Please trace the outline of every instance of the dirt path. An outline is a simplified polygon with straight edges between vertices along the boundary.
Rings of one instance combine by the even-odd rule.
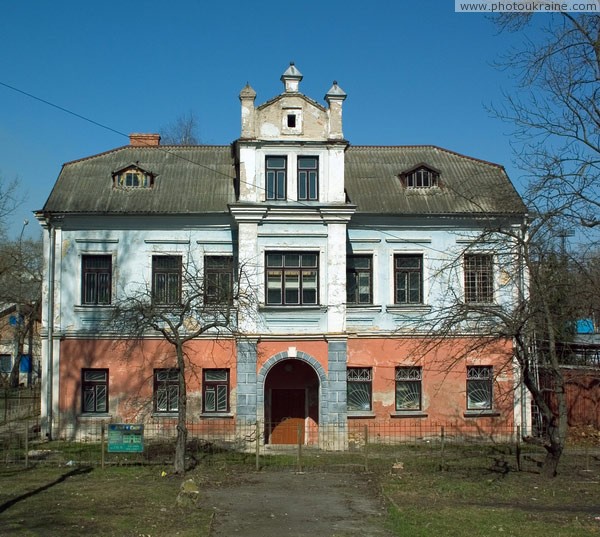
[[[245,474],[238,482],[202,488],[203,503],[213,508],[214,514],[211,537],[232,537],[236,535],[247,537],[348,537],[352,536],[377,537],[388,537],[392,535],[382,528],[385,512],[382,500],[377,493],[375,484],[364,474],[267,472]]]

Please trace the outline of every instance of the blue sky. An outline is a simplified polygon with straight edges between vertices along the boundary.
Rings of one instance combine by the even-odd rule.
[[[299,90],[320,102],[334,79],[349,94],[344,106],[344,135],[354,145],[397,145],[432,144],[504,165],[516,186],[520,187],[520,172],[512,165],[510,126],[490,116],[484,106],[503,103],[502,91],[512,91],[514,81],[491,64],[523,39],[523,35],[499,34],[493,23],[482,14],[454,13],[454,0],[316,2],[231,1],[220,3],[206,1],[106,0],[99,2],[33,0],[26,2],[4,2],[0,24],[3,46],[0,55],[0,81],[110,127],[104,129],[0,85],[0,173],[6,181],[18,177],[27,200],[11,219],[10,234],[19,234],[24,217],[30,219],[29,236],[40,231],[31,211],[41,209],[64,163],[127,144],[129,139],[117,133],[155,132],[191,110],[200,122],[199,136],[204,144],[228,144],[240,135],[239,91],[248,81],[258,93],[257,104],[282,92],[281,75],[292,59],[304,76]]]

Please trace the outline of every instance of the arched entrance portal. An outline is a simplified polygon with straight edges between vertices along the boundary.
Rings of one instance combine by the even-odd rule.
[[[272,444],[296,444],[300,439],[300,443],[318,443],[319,402],[319,379],[313,368],[305,362],[297,359],[286,359],[273,366],[267,375],[265,382],[265,428],[266,442]]]

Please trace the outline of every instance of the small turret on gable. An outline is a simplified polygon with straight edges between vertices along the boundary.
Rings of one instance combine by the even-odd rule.
[[[290,65],[281,77],[281,81],[284,83],[285,93],[299,93],[299,84],[303,77],[301,73],[295,66],[294,62],[290,62]]]
[[[283,93],[255,108],[256,93],[248,83],[241,91],[239,95],[241,103],[241,139],[271,141],[343,141],[342,116],[342,104],[348,95],[335,82],[325,96],[328,108],[301,93],[299,88],[303,75],[292,61],[281,77],[284,87]]]
[[[255,107],[254,103],[256,96],[255,90],[247,83],[245,87],[240,91],[239,98],[241,102],[241,138],[251,139],[255,138]]]
[[[344,138],[342,124],[342,107],[343,101],[347,98],[347,94],[339,87],[337,81],[334,81],[332,86],[325,96],[325,99],[329,105],[329,139],[337,139],[341,140]]]

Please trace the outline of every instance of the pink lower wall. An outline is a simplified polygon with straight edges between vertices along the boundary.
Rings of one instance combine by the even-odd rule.
[[[502,422],[509,426],[513,422],[514,386],[512,363],[512,347],[510,341],[500,343],[496,342],[481,346],[481,341],[477,339],[477,351],[468,351],[475,347],[473,339],[457,339],[446,340],[435,345],[417,338],[411,339],[376,338],[371,339],[348,339],[348,367],[373,367],[373,411],[379,419],[390,419],[395,417],[395,367],[400,366],[422,366],[422,410],[430,422],[443,422],[464,418],[466,407],[466,367],[474,365],[494,367],[494,407],[502,416]]]
[[[514,383],[511,359],[511,345],[509,341],[480,346],[476,352],[465,351],[473,346],[473,340],[463,339],[446,340],[433,347],[416,338],[349,338],[347,345],[347,367],[373,367],[373,415],[368,423],[393,421],[421,427],[427,424],[460,420],[465,428],[511,427],[513,422]],[[152,414],[153,368],[176,367],[173,348],[160,340],[146,340],[141,344],[128,348],[123,341],[91,340],[66,340],[61,343],[59,406],[62,417],[72,420],[81,414],[81,368],[109,368],[109,413],[113,421],[148,421]],[[229,368],[231,412],[235,414],[236,368],[236,346],[233,340],[196,340],[189,343],[187,350],[189,358],[187,370],[189,415],[196,419],[201,413],[202,368]],[[494,409],[500,416],[478,418],[476,423],[466,415],[466,365],[494,366]],[[423,367],[422,394],[422,416],[414,418],[398,417],[395,413],[395,367],[403,365],[418,365]],[[290,348],[312,356],[328,374],[328,343],[324,338],[317,340],[260,341],[257,347],[257,373],[270,358],[278,354],[288,355]],[[348,422],[359,422],[350,416]]]
[[[160,340],[145,340],[142,344],[130,345],[126,342],[103,340],[66,340],[61,343],[59,406],[61,416],[71,418],[81,413],[81,368],[109,368],[109,413],[113,421],[124,420],[143,420],[152,414],[153,372],[155,368],[163,368],[176,367],[176,359],[173,347]],[[236,357],[235,342],[231,340],[196,340],[189,343],[186,348],[188,355],[186,374],[188,390],[188,412],[198,415],[201,411],[202,368],[230,368],[230,385],[233,389],[236,384]]]

